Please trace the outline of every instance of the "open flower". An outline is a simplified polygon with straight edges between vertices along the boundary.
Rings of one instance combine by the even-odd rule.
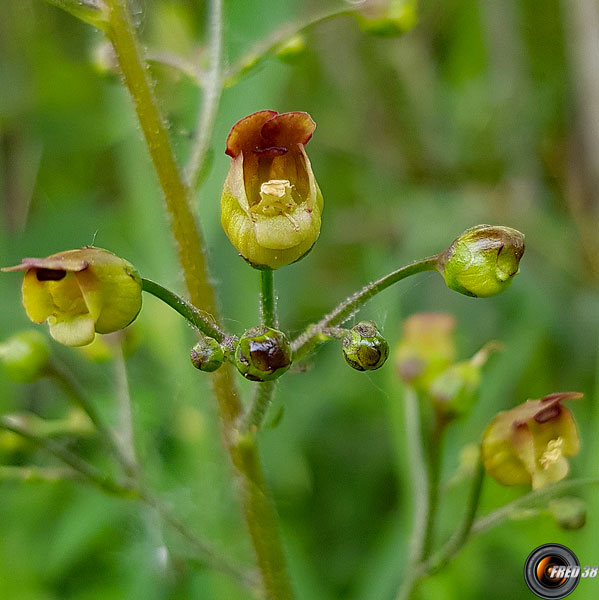
[[[571,412],[560,404],[565,400],[582,398],[583,394],[575,392],[551,394],[539,400],[530,400],[508,411],[500,412],[492,421],[483,434],[482,447],[482,459],[487,472],[501,484],[511,486],[531,483],[534,490],[565,478],[570,467],[566,458],[578,454],[580,446],[577,427]]]
[[[275,269],[299,260],[310,250],[320,234],[323,200],[304,148],[312,136],[316,125],[306,112],[277,113],[269,109],[251,114],[234,125],[227,139],[226,153],[233,159],[224,185],[221,202],[221,223],[226,234],[239,253],[254,267]]]
[[[33,321],[39,323],[48,322],[52,338],[68,346],[82,346],[92,342],[96,333],[110,333],[124,328],[133,321],[141,309],[142,282],[134,267],[127,261],[105,250],[93,247],[86,247],[54,254],[46,258],[24,258],[21,265],[2,269],[4,272],[26,270],[22,288],[23,303],[28,316]]]

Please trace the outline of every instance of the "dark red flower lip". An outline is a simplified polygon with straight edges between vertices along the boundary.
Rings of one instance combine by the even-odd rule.
[[[308,113],[300,111],[281,113],[271,110],[263,110],[254,113],[238,121],[232,128],[227,139],[225,153],[234,159],[242,152],[253,152],[263,155],[279,155],[284,154],[292,147],[298,144],[306,145],[312,137],[316,124]]]

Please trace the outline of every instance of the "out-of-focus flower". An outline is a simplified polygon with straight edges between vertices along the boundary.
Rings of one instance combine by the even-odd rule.
[[[455,345],[453,337],[455,326],[455,318],[447,313],[417,313],[404,320],[402,328],[402,337],[395,350],[395,363],[399,376],[404,382],[421,391],[427,391],[432,381],[453,362],[455,355]]]
[[[235,124],[228,137],[226,152],[233,160],[224,185],[221,201],[221,223],[226,234],[239,253],[254,267],[275,269],[299,260],[312,248],[320,233],[323,200],[304,147],[311,138],[316,124],[306,112],[277,113],[268,109],[252,114]]]
[[[23,303],[28,316],[33,321],[39,323],[48,322],[52,337],[57,341],[68,346],[82,346],[92,342],[96,333],[110,333],[124,328],[136,318],[142,306],[142,283],[137,271],[129,262],[105,250],[93,247],[85,247],[80,249],[65,251],[43,258],[25,258],[20,265],[1,270],[5,271],[26,270],[22,288]]]
[[[571,412],[561,404],[565,400],[582,398],[583,394],[576,392],[550,394],[539,400],[530,400],[508,411],[500,412],[491,422],[484,432],[482,443],[482,459],[487,472],[501,484],[511,486],[531,483],[534,490],[563,479],[567,475],[569,468],[567,457],[576,455],[580,447],[577,427]]]
[[[524,235],[515,229],[501,226],[479,225],[463,232],[439,257],[438,269],[443,276],[448,287],[463,294],[474,297],[489,297],[499,294],[508,288],[515,275],[519,273],[519,264],[525,250]]]

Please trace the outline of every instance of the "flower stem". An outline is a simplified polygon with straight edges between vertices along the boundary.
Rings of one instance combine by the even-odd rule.
[[[59,384],[70,399],[84,411],[92,422],[103,441],[108,445],[110,450],[123,469],[126,474],[130,475],[133,469],[133,465],[124,452],[114,431],[104,423],[98,412],[74,376],[61,364],[54,358],[47,369],[47,374],[54,379]]]
[[[427,561],[420,561],[409,568],[395,600],[408,600],[420,580],[424,577],[434,573],[441,569],[449,563],[464,545],[468,538],[472,528],[480,500],[485,471],[480,459],[474,474],[463,520],[459,528],[456,532],[439,552],[430,557]],[[422,550],[426,549],[423,540]]]
[[[161,300],[176,311],[182,316],[192,325],[208,336],[222,342],[227,335],[215,322],[211,315],[200,310],[174,293],[155,282],[147,279],[142,279],[143,290]]]
[[[109,476],[101,472],[95,467],[65,448],[60,444],[50,439],[39,436],[29,430],[23,419],[17,415],[5,415],[0,418],[0,428],[17,434],[45,450],[82,475],[88,481],[109,494],[124,497],[136,497],[135,491],[125,484],[120,484]]]
[[[113,44],[125,82],[131,95],[142,131],[163,192],[177,249],[179,260],[183,268],[185,280],[193,304],[214,314],[214,293],[209,281],[202,237],[196,223],[191,208],[191,190],[183,181],[175,160],[167,127],[159,109],[131,19],[127,0],[104,0],[108,13],[107,34]]]
[[[429,474],[429,499],[427,524],[424,544],[423,547],[423,558],[427,557],[431,552],[434,544],[435,526],[438,509],[439,495],[439,484],[442,461],[443,440],[446,422],[438,415],[436,415],[434,428],[430,440],[428,468]]]
[[[210,5],[209,28],[209,53],[210,67],[205,76],[202,107],[199,113],[198,122],[195,132],[195,143],[192,148],[188,163],[185,169],[188,187],[193,190],[196,186],[200,172],[204,164],[210,144],[223,88],[223,62],[222,55],[223,43],[222,0],[211,0]]]
[[[265,59],[277,50],[278,46],[288,40],[294,35],[302,32],[316,25],[341,16],[352,14],[356,9],[346,6],[327,11],[308,18],[299,22],[286,25],[277,30],[268,38],[259,42],[244,56],[228,69],[226,73],[225,86],[230,87],[237,83],[242,77],[246,76],[255,69]]]
[[[425,458],[422,436],[422,428],[417,394],[413,388],[405,387],[404,399],[405,421],[412,492],[413,527],[412,528],[408,560],[406,564],[403,583],[396,600],[404,600],[408,598],[415,582],[415,573],[416,567],[422,559],[427,530],[429,506],[429,481],[427,475],[428,471]]]
[[[266,413],[272,402],[276,381],[256,382],[255,391],[251,405],[242,427],[242,431],[254,431],[260,428],[264,420]]]
[[[276,306],[276,299],[274,291],[274,284],[273,269],[264,269],[260,271],[260,280],[261,284],[260,299],[261,316],[262,324],[268,327],[274,328],[278,328],[278,320]]]
[[[342,324],[357,312],[367,301],[393,284],[418,273],[435,270],[437,266],[438,255],[419,260],[403,267],[365,286],[341,303],[332,311],[321,319],[317,324],[309,326],[307,330],[295,339],[292,343],[294,354],[294,361],[301,360],[311,351],[325,329]]]
[[[427,574],[432,574],[443,568],[459,552],[466,542],[472,530],[481,495],[485,474],[485,470],[480,458],[471,482],[471,487],[466,506],[464,517],[459,528],[440,551],[432,556],[423,566]]]
[[[167,130],[155,99],[129,13],[126,0],[103,0],[108,9],[109,26],[108,34],[114,46],[125,82],[133,99],[140,124],[164,195],[172,230],[191,303],[213,315],[218,323],[217,304],[213,287],[210,283],[202,238],[190,207],[191,191],[182,178],[175,160]],[[286,571],[284,555],[277,522],[277,515],[264,479],[256,444],[242,451],[239,447],[238,420],[241,413],[241,404],[234,381],[234,373],[230,363],[226,363],[212,375],[213,388],[218,403],[224,443],[236,468],[244,514],[261,573],[263,585],[269,600],[290,600],[293,596]]]

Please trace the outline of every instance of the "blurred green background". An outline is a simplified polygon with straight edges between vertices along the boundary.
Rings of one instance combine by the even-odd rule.
[[[233,122],[258,109],[307,110],[319,126],[307,149],[326,201],[321,239],[306,260],[275,273],[282,324],[293,335],[366,282],[419,257],[439,252],[463,229],[482,222],[512,226],[526,233],[527,247],[520,274],[506,294],[477,301],[448,291],[436,273],[421,275],[379,295],[360,315],[375,320],[393,346],[399,338],[401,319],[417,311],[448,311],[457,317],[460,355],[467,358],[491,338],[506,346],[486,367],[482,395],[471,417],[450,428],[443,468],[445,480],[458,468],[460,448],[476,440],[495,412],[554,391],[580,390],[586,397],[571,406],[581,428],[582,452],[571,461],[572,476],[599,476],[599,379],[598,375],[599,297],[599,8],[595,1],[522,0],[428,0],[421,4],[418,27],[401,38],[383,39],[364,34],[351,16],[324,23],[306,33],[307,50],[291,67],[273,57],[223,95],[213,142],[213,162],[196,200],[227,327],[237,334],[257,323],[258,278],[227,241],[219,223],[219,192],[228,168],[223,142]],[[101,34],[40,0],[6,0],[0,6],[0,262],[3,266],[92,243],[128,258],[144,276],[184,292],[157,183],[127,94],[117,77],[99,73],[93,59]],[[281,519],[295,589],[300,600],[390,600],[402,576],[412,516],[399,385],[392,364],[370,375],[349,370],[336,343],[319,350],[311,370],[283,377],[271,415],[285,405],[282,424],[261,434],[263,459]],[[0,597],[8,600],[245,598],[247,594],[220,575],[185,564],[182,542],[158,526],[155,516],[136,503],[102,496],[97,490],[70,483],[0,483]],[[187,357],[194,335],[180,317],[149,296],[133,329],[140,343],[128,363],[138,449],[146,480],[189,522],[231,556],[250,563],[251,550],[240,515],[207,379],[193,370]],[[473,540],[446,570],[421,584],[417,598],[532,598],[521,577],[525,558],[534,547],[551,541],[570,545],[583,564],[599,564],[599,497],[589,488],[587,526],[566,534],[548,516],[508,523]],[[142,41],[149,49],[173,51],[203,64],[205,5],[198,0],[140,0],[133,5]],[[333,2],[226,1],[226,61],[232,63],[280,26],[341,5]],[[166,66],[151,68],[177,153],[183,160],[189,151],[200,93],[189,78]],[[49,380],[18,386],[0,372],[0,412],[31,410],[45,417],[64,416],[70,404]],[[114,365],[89,362],[80,351],[52,345],[54,352],[73,370],[107,420],[115,418]],[[30,326],[20,303],[20,276],[0,276],[0,339]],[[0,440],[2,464],[55,464],[41,452],[3,436]],[[462,483],[443,496],[440,530],[446,536],[456,527],[467,489]],[[525,492],[506,488],[486,479],[481,510],[486,513]],[[91,440],[70,439],[69,446],[99,465],[106,465],[105,451]],[[571,597],[596,599],[599,582],[586,580]],[[174,551],[165,563],[161,549],[166,541]]]

